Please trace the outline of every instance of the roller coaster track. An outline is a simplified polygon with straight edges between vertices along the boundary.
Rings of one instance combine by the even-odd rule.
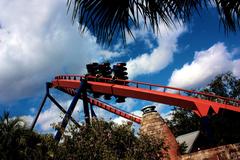
[[[188,90],[166,86],[134,81],[126,80],[115,79],[99,77],[90,76],[74,75],[58,75],[51,83],[51,87],[58,89],[67,93],[71,95],[75,90],[79,88],[82,79],[87,79],[88,91],[95,93],[107,94],[117,96],[129,97],[144,100],[161,103],[173,106],[177,106],[182,108],[191,110],[201,117],[206,116],[211,108],[215,113],[218,113],[220,109],[224,109],[229,110],[236,112],[240,112],[240,101],[233,99],[202,92],[197,92],[192,90]],[[126,113],[123,111],[112,106],[106,104],[98,100],[92,98],[88,98],[89,102],[97,106],[105,109],[111,112],[121,116],[121,114],[125,113],[125,118],[130,119],[139,118],[135,116],[129,117],[130,114]]]

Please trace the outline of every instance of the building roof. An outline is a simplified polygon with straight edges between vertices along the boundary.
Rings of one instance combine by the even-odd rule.
[[[198,137],[200,133],[199,129],[198,131],[191,132],[183,135],[178,136],[176,139],[179,144],[183,143],[185,142],[187,146],[186,153],[190,153],[192,149],[194,143]]]

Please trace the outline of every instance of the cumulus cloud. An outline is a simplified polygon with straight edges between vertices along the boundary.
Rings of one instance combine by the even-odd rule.
[[[240,78],[240,59],[236,59],[238,60],[234,60],[233,63],[233,71],[232,69],[233,74],[239,78]]]
[[[163,25],[165,24],[160,24],[160,30],[161,34],[158,36],[151,35],[154,36],[157,40],[158,45],[156,48],[155,47],[151,53],[145,53],[133,59],[131,59],[127,62],[127,66],[130,79],[132,79],[138,75],[147,74],[151,73],[158,72],[163,69],[170,63],[171,63],[173,59],[173,55],[177,50],[177,40],[178,38],[186,29],[183,25],[179,24],[174,29],[170,29],[165,26]],[[136,35],[145,39],[145,36],[149,34],[149,32],[142,32],[144,33],[139,32],[142,34],[136,34]]]
[[[71,25],[71,16],[66,14],[66,0],[45,0],[41,1],[35,0],[30,1],[26,0],[14,0],[10,1],[6,0],[0,0],[0,65],[1,63],[0,72],[0,101],[14,100],[30,96],[37,92],[38,90],[43,88],[44,82],[51,79],[54,75],[61,73],[82,73],[86,63],[94,61],[106,60],[119,55],[103,49],[95,43],[96,39],[89,33],[82,35],[80,35],[77,29],[77,25]]]
[[[52,124],[56,124],[61,123],[64,116],[64,113],[54,104],[52,102],[50,106],[45,106],[46,109],[43,110],[40,115],[37,121],[37,124],[36,124],[39,129],[39,131],[47,133],[51,132],[55,132],[54,131]],[[83,105],[81,100],[79,100],[72,114],[72,117],[78,122],[83,122],[84,120],[84,118]],[[97,107],[93,107],[94,111],[96,114],[98,118],[103,118],[106,120],[110,120],[113,115],[106,111],[102,109]],[[26,124],[31,124],[33,121],[34,116],[30,115],[25,115],[20,117],[25,120],[28,123]],[[67,109],[70,105],[72,101],[73,100],[68,100],[66,101],[61,101],[59,102],[64,109],[67,110]]]
[[[50,106],[49,106],[50,107],[44,106],[48,108],[44,110],[41,113],[37,122],[37,126],[38,126],[41,132],[54,132],[53,128],[51,124],[56,124],[62,121],[62,119],[64,115],[52,102]],[[111,120],[115,121],[115,119],[118,119],[116,115],[98,107],[94,106],[93,105],[93,109],[96,114],[98,118],[103,118],[106,120]],[[81,100],[79,100],[76,106],[72,115],[73,118],[79,122],[85,121],[84,120],[83,105]],[[134,106],[135,106],[137,102],[132,99],[126,99],[126,103],[121,104],[117,104],[115,105],[123,110],[128,111],[132,110]],[[20,117],[25,120],[29,126],[33,121],[34,116],[30,115],[25,115]],[[60,103],[65,109],[66,110],[70,105],[72,100],[68,100],[66,101],[61,101]],[[140,112],[134,111],[133,113],[137,115],[142,112],[141,111]]]
[[[114,118],[113,121],[114,122],[118,124],[122,124],[127,122],[131,120],[128,120],[122,117],[116,117],[118,118]],[[136,110],[132,112],[131,113],[131,114],[141,117],[142,117],[142,111]]]
[[[38,119],[37,124],[39,126],[40,130],[44,132],[48,132],[53,131],[51,124],[56,124],[62,121],[62,119],[64,116],[64,115],[57,106],[55,106],[52,102],[50,106],[45,110],[42,111]],[[82,101],[78,101],[77,105],[76,106],[72,115],[73,118],[78,121],[81,120],[78,118],[82,116],[79,116],[82,111],[83,113]],[[67,100],[69,101],[59,102],[66,111],[69,106],[70,106],[71,102],[71,100]],[[29,115],[27,116],[24,117],[33,117]]]
[[[112,105],[117,107],[128,112],[129,112],[133,111],[135,107],[138,107],[137,104],[138,106],[138,103],[136,99],[130,98],[126,98],[124,103],[116,103],[112,104]]]
[[[184,88],[188,89],[201,87],[209,83],[216,75],[230,71],[232,71],[233,72],[235,76],[240,76],[239,67],[240,69],[240,60],[234,60],[233,61],[231,52],[228,51],[226,46],[222,43],[217,43],[212,46],[209,49],[200,51],[196,51],[195,54],[193,61],[191,63],[187,63],[182,66],[182,68],[174,70],[169,81],[169,86]]]
[[[33,121],[33,117],[29,115],[23,115],[25,116],[21,116],[20,119],[24,120],[24,122],[25,122],[27,127],[30,127]]]

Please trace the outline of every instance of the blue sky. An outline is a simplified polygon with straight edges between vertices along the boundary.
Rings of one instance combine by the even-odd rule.
[[[96,43],[96,38],[88,32],[82,34],[78,33],[77,24],[72,25],[71,20],[71,16],[66,13],[66,0],[45,0],[41,1],[35,0],[30,1],[26,0],[0,0],[0,95],[0,114],[4,111],[9,111],[12,116],[22,116],[26,121],[31,122],[45,93],[45,82],[52,80],[55,75],[68,73],[85,74],[85,64],[95,62],[101,62],[107,60],[112,63],[121,62],[127,62],[129,77],[134,80],[189,89],[202,87],[209,83],[217,74],[232,71],[236,77],[240,77],[240,32],[225,34],[222,26],[220,25],[215,12],[215,8],[211,8],[200,15],[202,16],[194,15],[192,20],[188,24],[182,25],[179,24],[171,29],[167,29],[162,23],[160,26],[160,34],[155,35],[149,30],[145,29],[137,30],[133,29],[136,41],[127,36],[127,43],[126,47],[116,40],[116,43],[107,48],[102,47]],[[60,113],[56,107],[48,101],[40,117],[39,122],[37,127],[40,131],[47,132],[51,130],[50,124],[60,120]],[[139,114],[142,107],[153,103],[151,102],[128,99],[126,103],[116,105],[125,110]],[[65,95],[64,94],[53,90],[53,94],[66,108],[70,103],[71,97]],[[115,116],[100,109],[96,109],[96,113],[100,116],[106,119],[122,120]],[[159,104],[155,104],[163,115],[169,111],[169,107]],[[81,101],[74,114],[75,118],[83,117],[82,112]]]

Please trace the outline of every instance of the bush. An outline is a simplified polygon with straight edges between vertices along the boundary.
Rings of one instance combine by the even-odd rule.
[[[167,148],[164,144],[162,140],[158,140],[147,136],[136,136],[130,124],[126,124],[118,125],[112,122],[107,122],[103,120],[93,120],[91,125],[82,124],[79,128],[70,125],[69,129],[63,135],[61,142],[57,144],[52,135],[41,135],[30,130],[24,125],[25,123],[20,119],[10,119],[8,113],[4,113],[3,117],[0,117],[0,157],[4,160],[12,160],[25,159],[29,160],[36,159],[36,160],[40,159],[73,160],[77,159],[88,160],[98,160],[96,159],[107,160],[123,159],[128,160],[139,159],[143,160],[146,159],[160,159],[167,156],[166,153]]]
[[[131,128],[131,125],[127,124],[118,125],[112,122],[108,122],[101,120],[93,121],[91,126],[81,125],[81,127],[77,128],[73,126],[71,128],[63,137],[64,141],[59,146],[59,152],[56,152],[55,158],[58,159],[105,159],[109,159],[113,160],[118,159],[124,159],[128,160],[133,159],[159,159],[167,155],[165,154],[166,148],[162,140],[157,140],[147,136],[136,136]]]
[[[13,119],[10,119],[9,114],[10,113],[4,113],[2,117],[0,117],[0,156],[2,160],[10,160],[27,159],[31,160],[36,159],[36,160],[43,159],[49,159],[48,155],[48,151],[49,149],[48,144],[44,143],[44,136],[36,133],[28,129],[22,119],[17,118]]]

